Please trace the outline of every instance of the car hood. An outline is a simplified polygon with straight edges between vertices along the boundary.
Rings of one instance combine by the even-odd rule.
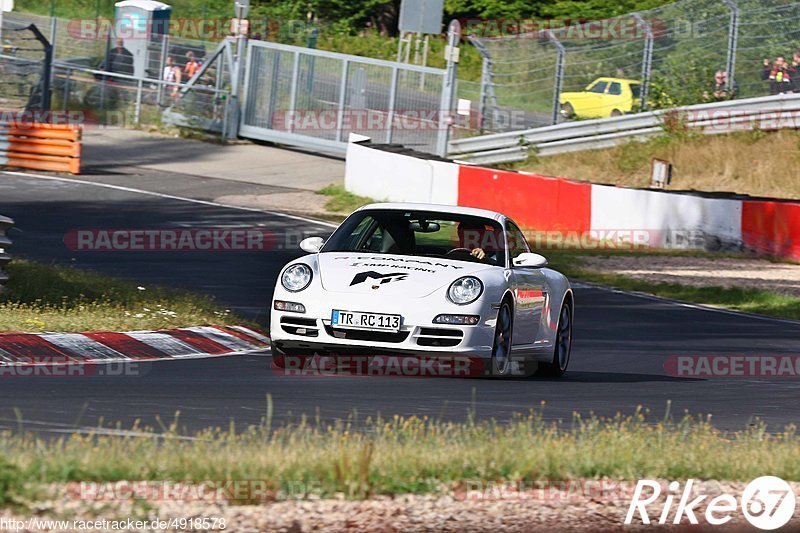
[[[599,93],[581,92],[565,92],[560,94],[560,101],[563,102],[568,101],[572,102],[576,101],[585,100],[603,95]]]
[[[346,253],[331,252],[318,254],[318,268],[322,286],[326,291],[360,294],[374,294],[382,296],[423,297],[451,283],[461,277],[500,267],[477,263],[453,260],[399,255]]]

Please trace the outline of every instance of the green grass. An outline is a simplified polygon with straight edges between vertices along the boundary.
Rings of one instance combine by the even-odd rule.
[[[337,213],[349,213],[360,207],[375,202],[370,198],[356,195],[346,190],[343,185],[337,184],[331,184],[315,192],[318,194],[330,197],[324,206],[328,210]]]
[[[74,268],[53,266],[22,259],[15,259],[6,267],[10,280],[0,298],[0,331],[23,331],[28,332],[51,331],[117,331],[179,327],[212,324],[221,325],[243,323],[241,319],[215,303],[211,298],[183,291],[152,286],[142,286],[132,282]]]
[[[714,286],[706,287],[695,287],[673,283],[662,283],[636,279],[622,275],[596,272],[584,267],[579,256],[609,256],[612,252],[597,252],[582,250],[554,250],[542,252],[548,259],[550,267],[560,271],[568,277],[601,284],[621,289],[641,292],[668,298],[781,318],[800,319],[800,298],[761,290]],[[705,256],[717,259],[724,257],[742,257],[742,255],[665,251],[639,252],[626,252],[620,251],[613,254],[643,255],[662,254],[668,255]]]
[[[548,422],[542,416],[543,408],[507,422],[475,421],[473,407],[466,423],[436,421],[426,418],[357,419],[355,415],[335,424],[304,420],[271,430],[268,413],[259,425],[243,431],[208,429],[189,438],[179,432],[179,417],[159,436],[124,437],[93,434],[44,439],[20,432],[0,434],[0,501],[9,503],[45,484],[75,481],[160,480],[184,481],[265,480],[274,490],[287,489],[292,482],[313,482],[321,497],[342,493],[355,500],[378,494],[437,493],[464,486],[466,482],[478,480],[524,482],[594,478],[635,480],[640,478],[748,480],[767,472],[790,481],[800,479],[800,440],[793,426],[773,434],[760,424],[732,433],[721,432],[712,425],[709,417],[672,420],[668,417],[652,419],[641,410],[630,416],[580,418],[577,414],[567,422]]]

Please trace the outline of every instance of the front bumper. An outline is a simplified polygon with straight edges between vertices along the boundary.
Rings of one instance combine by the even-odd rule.
[[[276,294],[276,299],[302,303],[306,309],[306,313],[295,313],[275,310],[273,301],[271,315],[271,342],[276,349],[284,353],[310,353],[367,355],[386,354],[430,355],[464,355],[486,358],[491,358],[497,311],[488,300],[481,299],[467,306],[458,306],[449,302],[433,308],[425,303],[426,298],[406,299],[402,302],[381,300],[349,295],[336,305],[298,298],[298,294]],[[400,314],[403,318],[399,333],[393,333],[335,328],[331,326],[331,316],[333,309],[379,313]],[[433,319],[439,314],[468,314],[481,316],[478,324],[469,326],[433,323]]]

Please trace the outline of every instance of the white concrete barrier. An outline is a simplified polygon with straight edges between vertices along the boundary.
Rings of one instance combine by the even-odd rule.
[[[704,198],[694,195],[597,185],[592,185],[591,214],[591,227],[593,231],[611,230],[648,231],[651,238],[650,245],[659,248],[710,248],[714,249],[736,247],[742,243],[741,223],[742,201],[733,199]]]
[[[345,174],[345,188],[352,193],[382,201],[414,202],[456,205],[458,196],[458,165],[449,162],[421,159],[411,156],[368,147],[352,141],[348,146]]]

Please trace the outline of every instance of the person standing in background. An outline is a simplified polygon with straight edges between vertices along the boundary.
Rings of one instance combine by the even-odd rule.
[[[180,67],[176,65],[173,56],[167,56],[163,74],[163,81],[172,84],[170,93],[173,98],[177,98],[180,82],[181,84],[181,71]]]
[[[784,56],[779,55],[772,65],[768,59],[764,59],[764,64],[761,75],[762,80],[769,80],[769,85],[770,95],[775,95],[785,93],[791,93],[793,89],[793,79],[795,72],[787,62]]]
[[[185,71],[187,80],[191,79],[199,69],[200,65],[195,58],[195,54],[191,51],[186,52],[186,58]]]

